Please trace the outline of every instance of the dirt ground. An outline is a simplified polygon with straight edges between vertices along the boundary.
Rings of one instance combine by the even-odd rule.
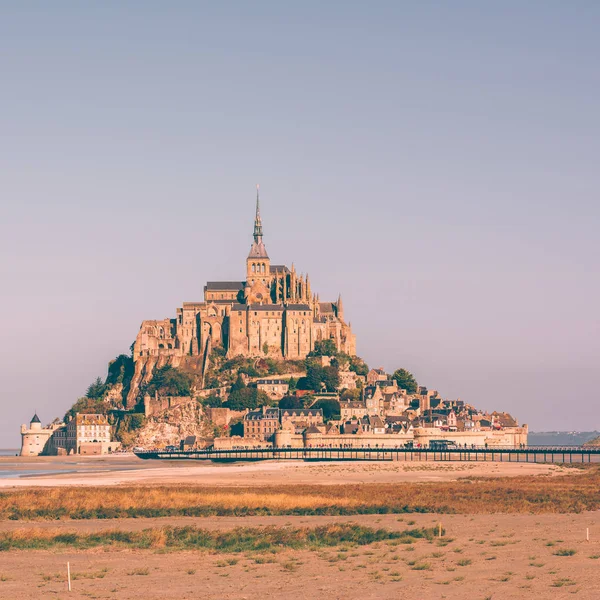
[[[46,598],[73,600],[92,598],[125,600],[214,599],[296,598],[300,599],[405,599],[492,600],[564,598],[600,599],[600,512],[576,514],[534,515],[448,515],[418,514],[400,515],[232,517],[90,520],[43,522],[0,521],[0,531],[42,529],[87,532],[109,529],[138,530],[150,527],[193,525],[205,528],[227,530],[238,526],[257,527],[272,525],[286,527],[315,526],[340,521],[395,530],[435,526],[441,521],[447,533],[435,541],[419,540],[410,545],[385,542],[362,546],[307,550],[229,554],[198,551],[125,550],[104,549],[0,552],[0,600],[20,600]],[[471,476],[553,475],[566,471],[558,465],[490,463],[334,463],[311,464],[278,462],[220,465],[145,463],[134,458],[120,457],[107,462],[99,458],[62,463],[33,461],[24,463],[36,472],[34,477],[0,479],[6,490],[16,486],[149,484],[260,485],[295,484],[386,483],[416,481],[445,481]],[[22,470],[24,462],[0,461],[0,471]],[[73,592],[66,592],[66,562],[70,563],[73,576]],[[586,541],[586,528],[590,533],[590,542]]]
[[[389,598],[498,600],[532,598],[600,598],[600,513],[575,515],[481,515],[474,517],[466,515],[412,515],[399,517],[392,515],[368,515],[355,517],[242,517],[187,519],[162,519],[70,522],[58,524],[62,530],[135,529],[152,526],[194,524],[215,529],[259,525],[299,526],[348,521],[367,526],[395,529],[435,525],[441,520],[446,531],[445,537],[432,542],[420,540],[411,545],[382,542],[366,546],[332,548],[315,551],[282,551],[274,553],[213,554],[203,551],[170,552],[129,550],[90,550],[78,552],[48,551],[14,551],[0,555],[0,598],[16,600],[44,598],[98,598],[162,600],[166,598],[251,599],[257,598],[384,599]],[[20,527],[57,527],[53,524],[1,523],[1,529]],[[72,593],[67,593],[65,581],[67,560],[71,565],[74,580]],[[576,550],[572,557],[553,554],[560,549]],[[586,541],[586,528],[590,528],[591,542]]]

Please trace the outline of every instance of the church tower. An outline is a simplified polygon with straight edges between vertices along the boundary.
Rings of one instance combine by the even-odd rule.
[[[270,260],[263,242],[263,233],[259,201],[259,187],[257,184],[256,211],[253,236],[254,240],[247,259],[246,280],[248,285],[252,285],[256,282],[260,282],[268,286],[271,280],[270,269]]]

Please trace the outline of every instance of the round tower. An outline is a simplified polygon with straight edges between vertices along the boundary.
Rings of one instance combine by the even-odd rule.
[[[43,452],[49,439],[52,434],[52,429],[43,429],[41,422],[37,414],[34,414],[29,424],[28,428],[24,423],[21,427],[22,444],[20,452],[21,456],[37,456]]]

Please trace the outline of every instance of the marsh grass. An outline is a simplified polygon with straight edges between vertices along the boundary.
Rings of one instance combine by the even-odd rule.
[[[553,551],[553,555],[558,556],[571,556],[575,555],[577,551],[573,549],[559,549],[554,552]]]
[[[127,575],[132,576],[145,576],[149,575],[149,569],[147,568],[139,568],[134,570],[127,573]]]
[[[0,551],[19,549],[41,549],[62,548],[83,549],[99,547],[180,550],[203,549],[215,552],[272,552],[281,549],[314,549],[337,546],[346,543],[366,545],[385,540],[407,538],[432,540],[436,534],[435,528],[420,528],[401,531],[368,528],[349,523],[327,525],[311,528],[290,528],[280,527],[250,528],[240,527],[225,531],[214,531],[193,527],[171,527],[153,528],[136,531],[111,530],[92,533],[77,533],[30,529],[0,532]],[[237,558],[226,562],[231,565],[237,563]]]
[[[429,483],[328,485],[312,485],[216,488],[201,486],[133,486],[102,489],[101,493],[94,487],[27,489],[0,492],[0,519],[27,520],[146,518],[183,516],[311,515],[399,514],[408,513],[468,513],[472,514],[509,513],[566,513],[600,509],[600,496],[597,492],[600,481],[600,466],[591,464],[584,469],[572,469],[570,473],[548,477],[473,478],[466,480]]]
[[[105,578],[109,570],[108,568],[104,568],[98,571],[88,572],[74,572],[71,576],[73,580],[90,579],[100,579]]]
[[[558,587],[573,586],[577,584],[577,582],[568,578],[560,578],[555,580],[552,584],[552,587]]]

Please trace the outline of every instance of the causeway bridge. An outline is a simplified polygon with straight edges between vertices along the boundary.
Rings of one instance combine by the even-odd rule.
[[[219,462],[259,461],[270,460],[295,460],[321,462],[344,461],[482,461],[507,462],[549,463],[600,463],[600,448],[586,448],[579,446],[529,446],[517,448],[511,447],[477,447],[442,449],[426,448],[330,447],[324,446],[295,448],[287,447],[263,448],[237,448],[223,450],[210,448],[190,450],[151,450],[135,451],[136,456],[143,459],[178,460],[203,460]]]

